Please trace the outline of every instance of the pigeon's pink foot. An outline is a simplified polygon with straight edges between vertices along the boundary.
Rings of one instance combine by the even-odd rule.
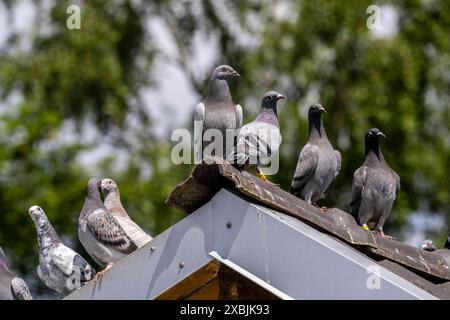
[[[385,234],[384,233],[382,230],[377,233],[382,237],[393,240],[396,240],[396,238]]]
[[[113,265],[114,264],[110,263],[101,271],[97,272],[94,278],[94,282],[97,282],[101,280],[103,276],[103,274],[113,266]]]

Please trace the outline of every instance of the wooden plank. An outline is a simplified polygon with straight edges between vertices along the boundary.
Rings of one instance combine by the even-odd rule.
[[[217,276],[219,269],[219,263],[216,261],[212,261],[185,279],[158,296],[155,300],[176,300],[187,299],[193,295],[197,294],[200,290],[205,288],[203,287],[207,287],[210,282],[217,278]]]

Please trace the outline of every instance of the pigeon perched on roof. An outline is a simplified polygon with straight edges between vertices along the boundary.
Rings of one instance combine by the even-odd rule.
[[[0,300],[32,300],[32,297],[30,293],[29,289],[24,280],[20,278],[13,272],[9,269],[3,249],[0,246]]]
[[[104,196],[104,204],[106,208],[114,217],[118,222],[125,232],[133,241],[137,246],[138,248],[141,247],[147,243],[152,240],[152,237],[146,233],[131,219],[121,203],[119,189],[115,181],[108,178],[106,178],[101,181],[101,189]]]
[[[104,205],[100,197],[101,180],[97,178],[93,178],[88,181],[86,198],[79,217],[78,233],[80,242],[92,258],[101,266],[107,266],[104,270],[98,273],[97,277],[101,276],[103,272],[110,268],[115,263],[138,248],[136,244],[125,231],[120,224]]]
[[[43,281],[46,286],[55,291],[62,294],[67,294],[79,288],[85,283],[93,279],[95,271],[87,262],[83,257],[70,248],[64,245],[51,224],[42,208],[36,205],[29,208],[29,214],[35,224],[37,235],[39,250],[39,265],[37,268],[38,277]]]
[[[390,168],[385,159],[379,145],[379,139],[386,136],[378,128],[372,128],[365,134],[365,159],[363,164],[354,172],[352,190],[350,200],[350,211],[354,216],[357,221],[364,229],[377,231],[381,236],[385,236],[383,230],[384,223],[389,216],[394,202],[400,189],[400,178],[396,172]]]
[[[437,250],[437,248],[435,244],[432,240],[428,239],[425,240],[424,239],[421,245],[421,249],[431,252]]]
[[[263,97],[260,111],[255,120],[243,126],[240,130],[237,139],[235,147],[227,157],[227,161],[239,168],[244,168],[250,165],[256,165],[260,177],[267,181],[267,179],[261,169],[261,166],[267,164],[278,151],[282,140],[279,124],[277,110],[277,101],[287,98],[275,91],[269,91]]]
[[[424,240],[421,245],[422,249],[432,252],[436,253],[438,255],[445,261],[447,265],[450,265],[450,234],[449,234],[445,243],[443,249],[438,249],[432,240]]]
[[[335,150],[328,139],[322,120],[322,114],[326,112],[325,108],[319,104],[315,104],[310,107],[308,112],[309,132],[308,141],[301,151],[298,160],[291,187],[291,193],[311,204],[315,204],[317,200],[321,198],[339,173],[341,165],[341,155],[339,151]]]
[[[243,111],[240,105],[234,103],[228,85],[228,81],[240,77],[239,73],[234,70],[231,66],[226,65],[222,65],[215,68],[210,79],[208,94],[202,102],[198,103],[194,110],[194,136],[195,158],[196,162],[202,160],[204,155],[212,156],[213,155],[225,158],[234,143],[236,132],[242,125],[243,117]],[[208,137],[205,133],[208,129],[216,129],[222,134],[223,139],[219,139],[222,143],[221,148],[217,147],[218,150],[212,150],[216,144],[214,138]],[[208,133],[215,134],[212,130]]]

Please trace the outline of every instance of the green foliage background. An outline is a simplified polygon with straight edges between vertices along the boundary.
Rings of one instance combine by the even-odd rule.
[[[280,112],[283,137],[280,173],[272,179],[288,190],[299,151],[306,140],[307,129],[306,112],[309,103],[319,100],[328,110],[324,120],[329,137],[343,155],[342,170],[324,204],[345,209],[353,173],[363,160],[363,134],[369,127],[378,127],[388,135],[382,146],[386,157],[402,179],[402,189],[387,226],[387,232],[402,238],[402,231],[409,215],[419,211],[449,218],[448,168],[450,164],[449,106],[450,80],[450,2],[443,0],[417,1],[242,1],[218,2],[209,0],[195,1],[129,1],[125,0],[53,1],[49,13],[43,9],[43,2],[34,0],[39,13],[29,49],[21,47],[21,35],[13,33],[0,49],[0,97],[3,102],[0,113],[0,243],[7,253],[14,268],[25,276],[35,292],[45,297],[48,292],[36,279],[37,249],[34,227],[26,211],[32,204],[39,204],[67,243],[87,257],[77,239],[77,219],[84,199],[85,185],[90,176],[109,176],[119,183],[124,204],[135,220],[155,236],[183,217],[164,203],[172,188],[187,176],[192,166],[174,166],[170,160],[170,135],[158,136],[148,110],[157,106],[141,98],[139,91],[157,85],[151,76],[160,55],[154,37],[148,30],[148,22],[156,18],[167,26],[176,48],[177,55],[165,59],[185,71],[199,97],[204,96],[211,71],[199,72],[189,63],[194,51],[193,38],[199,32],[216,39],[219,53],[214,59],[215,65],[228,63],[241,73],[243,79],[231,89],[235,100],[243,105],[246,121],[251,120],[257,111],[261,94],[270,89],[276,89],[289,97]],[[393,37],[375,38],[366,25],[369,4],[390,5],[398,14],[398,31]],[[82,153],[98,149],[104,143],[112,144],[117,152],[109,154],[94,166],[84,167],[78,159]],[[66,29],[66,7],[75,2],[82,8],[82,30]],[[75,139],[66,142],[63,128],[73,124]],[[18,2],[2,0],[9,16]],[[445,238],[446,226],[442,226],[441,234],[431,235],[440,243]],[[119,153],[127,155],[125,165],[117,166]],[[84,139],[86,135],[98,137],[94,142]],[[280,7],[287,9],[284,14],[277,14]],[[193,109],[193,105],[175,107]],[[19,95],[21,99],[10,98]]]

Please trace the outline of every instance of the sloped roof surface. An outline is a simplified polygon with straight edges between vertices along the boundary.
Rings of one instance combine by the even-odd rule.
[[[246,172],[240,172],[220,158],[209,159],[208,164],[201,164],[196,166],[187,180],[178,185],[172,192],[167,201],[171,205],[189,214],[208,202],[220,189],[225,188],[236,190],[248,197],[250,201],[256,202],[294,217],[322,232],[326,233],[351,246],[366,255],[377,261],[386,268],[418,286],[440,298],[450,299],[450,266],[446,264],[444,260],[434,253],[410,246],[397,241],[381,237],[358,226],[353,217],[348,213],[336,208],[330,208],[324,212],[276,186],[266,182]]]

